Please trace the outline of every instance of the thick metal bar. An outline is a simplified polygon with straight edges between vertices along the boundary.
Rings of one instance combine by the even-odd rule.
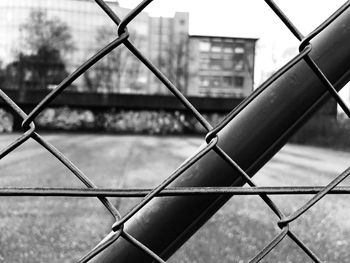
[[[218,133],[219,140],[218,145],[245,171],[252,176],[279,150],[293,133],[317,108],[328,96],[327,89],[305,62],[301,60],[284,74],[265,89],[257,91],[259,94],[245,107]],[[156,198],[143,207],[138,213],[125,223],[124,227],[125,231],[162,258],[167,259],[230,198],[226,195],[213,195],[209,196],[184,196]],[[350,80],[350,10],[347,10],[311,41],[312,49],[310,56],[316,63],[334,86],[338,90]],[[170,185],[170,187],[195,187],[240,186],[244,183],[239,174],[235,171],[213,151],[210,151]],[[125,239],[119,238],[116,242],[99,254],[92,262],[150,262],[154,260]]]

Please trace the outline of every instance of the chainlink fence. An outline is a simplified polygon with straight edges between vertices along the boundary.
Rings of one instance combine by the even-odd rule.
[[[28,115],[0,89],[0,96],[13,111],[24,120],[22,126],[24,133],[4,149],[0,150],[0,159],[8,155],[27,140],[31,138],[43,147],[62,163],[80,180],[86,185],[87,189],[65,188],[12,188],[0,189],[0,195],[7,196],[66,196],[97,197],[111,214],[115,221],[110,234],[78,262],[87,262],[103,251],[118,239],[124,239],[148,255],[156,262],[165,262],[162,258],[126,231],[123,227],[138,212],[155,197],[165,196],[210,195],[216,194],[225,195],[259,195],[279,219],[278,226],[281,230],[279,234],[264,247],[250,262],[258,262],[262,259],[278,244],[288,235],[314,262],[322,262],[320,258],[299,239],[290,228],[290,224],[328,194],[333,193],[350,194],[350,188],[336,186],[350,174],[350,168],[345,171],[324,187],[258,187],[249,176],[218,144],[218,134],[237,114],[257,97],[261,92],[278,79],[300,61],[304,60],[323,84],[327,87],[329,92],[350,118],[350,110],[342,100],[333,86],[309,54],[312,49],[311,40],[328,26],[349,7],[350,1],[345,4],[313,32],[305,38],[272,0],[264,0],[300,42],[300,53],[240,105],[229,114],[222,123],[213,128],[210,124],[168,79],[165,75],[146,58],[129,40],[129,34],[127,26],[153,0],[144,0],[134,9],[121,20],[103,0],[95,0],[98,5],[118,27],[117,31],[118,37],[81,65],[78,69],[65,79],[31,111]],[[119,46],[123,46],[136,56],[181,102],[196,118],[208,133],[206,139],[207,145],[186,162],[161,184],[154,189],[105,189],[97,188],[89,178],[65,156],[37,133],[34,122],[37,116],[72,83],[92,66],[106,55]],[[237,172],[251,188],[231,187],[204,187],[166,188],[170,184],[210,151],[215,152]],[[268,194],[314,194],[314,196],[301,207],[289,215],[285,215],[269,197]],[[124,215],[120,214],[116,207],[106,197],[143,197],[142,201]]]

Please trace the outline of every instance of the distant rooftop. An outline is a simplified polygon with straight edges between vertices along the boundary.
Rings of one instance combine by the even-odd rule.
[[[111,3],[119,5],[119,4],[118,0],[105,0],[106,3]],[[78,1],[92,1],[90,0],[75,0]]]
[[[191,38],[216,38],[227,39],[242,40],[246,40],[255,41],[259,40],[259,38],[255,38],[239,37],[235,37],[223,36],[207,35],[190,35]]]

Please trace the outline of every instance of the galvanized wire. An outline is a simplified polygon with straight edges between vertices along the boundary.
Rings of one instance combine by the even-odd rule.
[[[218,125],[214,129],[210,124],[187,99],[152,62],[141,53],[128,39],[129,35],[127,25],[150,4],[153,0],[144,0],[121,20],[103,0],[94,0],[97,4],[117,26],[117,38],[94,55],[63,81],[38,104],[28,115],[0,89],[0,96],[16,115],[20,116],[23,120],[23,134],[5,148],[0,150],[0,160],[12,152],[26,141],[31,138],[53,155],[56,159],[65,165],[87,188],[0,188],[0,196],[44,196],[97,197],[112,215],[115,221],[112,227],[112,231],[93,249],[78,262],[87,262],[120,238],[124,239],[138,248],[157,262],[165,262],[162,258],[124,230],[123,226],[129,220],[148,203],[156,197],[205,195],[259,195],[270,209],[277,215],[279,221],[277,223],[281,230],[279,234],[254,256],[250,262],[258,262],[262,259],[287,236],[292,240],[315,262],[322,261],[290,229],[290,224],[314,205],[325,196],[331,194],[350,194],[350,187],[338,187],[339,183],[350,175],[350,167],[326,186],[282,187],[258,187],[249,176],[218,144],[218,133],[262,92],[303,59],[348,116],[350,118],[350,110],[339,96],[336,90],[316,63],[309,55],[312,49],[312,45],[310,41],[322,31],[350,6],[350,1],[346,2],[340,9],[315,30],[305,37],[300,32],[273,0],[264,0],[298,40],[301,41],[299,49],[300,53],[277,72],[267,81],[251,96],[235,109]],[[124,46],[160,80],[181,102],[195,117],[208,133],[205,139],[207,144],[188,160],[163,182],[154,189],[105,189],[97,188],[87,175],[86,175],[66,157],[37,133],[34,123],[37,116],[70,85],[80,76],[101,59],[119,46]],[[170,183],[181,176],[183,172],[193,165],[210,151],[213,151],[232,167],[250,187],[246,188],[238,187],[202,187],[166,188]],[[283,214],[274,202],[270,199],[268,195],[314,195],[310,200],[294,212],[287,216]],[[141,201],[122,217],[117,208],[113,206],[107,197],[143,197]]]
[[[131,198],[136,198],[145,197],[154,189],[144,188],[131,188],[127,189],[109,188],[88,188],[84,189],[80,188],[67,188],[37,187],[33,188],[25,187],[7,187],[3,188],[0,188],[0,196],[5,196],[12,197],[16,196],[35,197],[45,197],[49,196],[60,197],[108,197]],[[216,195],[240,195],[244,196],[253,195],[260,195],[264,194],[269,195],[309,195],[316,194],[323,190],[326,186],[296,186],[292,187],[288,186],[274,187],[252,187],[248,188],[236,187],[184,187],[166,188],[154,196],[159,197],[179,196]],[[330,195],[346,195],[350,194],[350,186],[339,186],[331,189],[327,194]]]

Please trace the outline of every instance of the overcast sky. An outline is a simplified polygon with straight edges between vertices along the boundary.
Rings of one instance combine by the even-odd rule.
[[[276,69],[283,65],[297,53],[297,47],[299,43],[267,5],[264,0],[217,0],[213,1],[195,0],[155,0],[144,10],[153,16],[173,16],[175,11],[190,12],[190,34],[212,35],[238,37],[246,37],[259,38],[256,51],[255,85],[258,85],[266,78],[265,73]],[[276,3],[285,13],[301,32],[302,34],[306,35],[326,19],[340,7],[347,0],[275,0]],[[141,0],[119,0],[120,6],[131,8],[135,7]]]
[[[229,36],[259,37],[271,36],[277,31],[281,29],[281,25],[268,6],[263,0],[217,0],[213,1],[193,0],[154,0],[145,10],[150,14],[156,16],[173,16],[175,11],[182,11],[190,13],[190,34],[197,34],[222,35]],[[310,31],[324,20],[345,2],[345,0],[276,0],[276,2],[301,31],[306,33]],[[119,0],[120,6],[134,8],[141,0]]]

